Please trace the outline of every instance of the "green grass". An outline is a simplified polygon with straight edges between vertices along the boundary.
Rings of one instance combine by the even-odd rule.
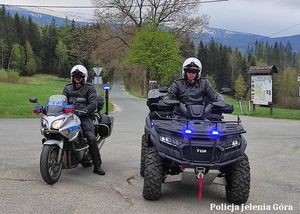
[[[37,97],[40,104],[45,104],[49,96],[55,94],[61,94],[63,89],[64,85],[71,81],[68,79],[64,79],[48,75],[41,74],[30,77],[22,78],[22,84],[18,84],[6,83],[0,82],[0,118],[18,118],[39,117],[32,113],[35,104],[29,102],[29,97]],[[110,112],[113,108],[110,102]]]
[[[141,95],[140,93],[133,90],[128,90],[127,88],[127,92],[132,96],[140,98],[147,99],[146,96]]]
[[[223,96],[228,103],[233,105],[235,110],[234,110],[233,114],[245,115],[259,117],[264,117],[286,119],[291,119],[300,120],[300,110],[294,109],[273,108],[273,113],[274,114],[270,115],[270,109],[271,108],[262,106],[256,105],[255,108],[255,112],[253,112],[252,105],[250,107],[251,107],[251,111],[249,111],[249,105],[249,101],[242,101],[243,114],[241,111],[239,103],[237,100],[227,96]]]

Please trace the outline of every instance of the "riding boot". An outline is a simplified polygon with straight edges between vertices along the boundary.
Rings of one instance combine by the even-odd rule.
[[[90,153],[92,157],[93,161],[94,169],[94,173],[95,173],[99,175],[105,175],[105,171],[101,168],[101,164],[102,164],[100,153],[96,144],[92,144],[90,147]]]
[[[95,166],[94,164],[94,173],[100,175],[105,175],[105,171],[100,167],[102,166]]]

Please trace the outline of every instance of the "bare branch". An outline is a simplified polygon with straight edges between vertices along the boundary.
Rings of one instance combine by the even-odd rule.
[[[98,14],[101,19],[106,18],[110,18],[110,22],[116,23],[123,23],[127,20],[129,20],[137,27],[141,27],[146,19],[152,22],[157,22],[159,25],[168,22],[173,21],[174,23],[183,16],[186,16],[186,14],[190,14],[194,16],[198,13],[193,13],[192,10],[195,10],[201,2],[200,0],[92,0],[92,2],[98,9]],[[104,17],[102,14],[110,14]]]

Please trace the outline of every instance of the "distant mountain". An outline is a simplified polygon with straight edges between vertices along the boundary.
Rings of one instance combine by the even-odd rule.
[[[199,44],[200,40],[206,43],[210,41],[212,37],[215,42],[221,43],[230,47],[239,49],[242,51],[246,51],[249,45],[253,44],[257,41],[261,41],[268,42],[271,46],[276,42],[281,42],[285,45],[289,40],[292,46],[294,51],[300,51],[300,35],[273,38],[247,33],[237,32],[228,30],[213,28],[208,27],[204,33],[205,34],[191,33],[190,36],[195,44]],[[57,26],[61,26],[65,23],[65,18],[58,17],[47,14],[35,12],[26,9],[14,7],[7,7],[6,10],[11,14],[17,13],[21,16],[27,17],[31,16],[33,21],[38,23],[42,25],[49,24],[54,19],[57,25]],[[89,24],[89,22],[76,21],[76,25],[85,25]]]
[[[277,42],[281,41],[283,44],[287,44],[285,43],[290,42],[293,48],[293,50],[299,52],[300,50],[300,35],[294,35],[292,36],[280,37],[274,38],[270,38],[267,40],[265,40],[269,42],[268,43],[273,45],[277,40]]]
[[[239,49],[242,51],[246,51],[249,45],[253,45],[257,41],[261,41],[268,42],[268,44],[273,45],[277,42],[283,42],[281,43],[286,46],[287,42],[290,42],[293,48],[293,50],[297,52],[300,51],[300,35],[289,36],[272,38],[254,34],[237,32],[228,30],[213,28],[208,27],[206,30],[203,34],[193,33],[190,34],[191,37],[196,44],[200,42],[201,39],[204,43],[208,43],[213,38],[215,42],[221,43],[230,47]]]
[[[57,26],[61,26],[64,25],[65,21],[65,18],[58,17],[47,14],[35,12],[30,10],[25,9],[16,7],[6,7],[6,11],[11,15],[13,15],[17,12],[19,16],[23,16],[27,18],[30,16],[31,16],[33,22],[39,23],[39,24],[43,26],[47,24],[50,24],[52,21],[54,19]],[[87,22],[79,21],[75,21],[75,24],[78,25],[85,25],[90,24]]]

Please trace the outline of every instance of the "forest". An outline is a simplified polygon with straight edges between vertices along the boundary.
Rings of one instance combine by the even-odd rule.
[[[20,17],[18,14],[10,15],[3,5],[0,11],[0,81],[4,81],[3,72],[15,73],[19,76],[29,76],[39,73],[49,74],[61,77],[69,77],[70,68],[76,64],[83,64],[89,69],[91,78],[93,74],[92,67],[97,66],[104,68],[104,77],[110,77],[115,73],[122,74],[128,90],[134,91],[144,97],[147,93],[149,80],[158,80],[160,85],[168,85],[181,74],[181,64],[185,58],[193,56],[197,57],[201,60],[203,67],[202,76],[206,77],[216,89],[227,87],[232,89],[234,98],[244,98],[249,99],[250,87],[248,71],[250,66],[260,66],[275,65],[279,72],[273,76],[273,100],[276,106],[288,108],[300,108],[298,93],[299,83],[296,78],[300,75],[300,53],[294,52],[290,43],[284,44],[277,42],[271,45],[262,41],[257,41],[253,44],[249,44],[246,52],[217,43],[212,38],[209,43],[197,42],[191,40],[186,31],[182,30],[165,28],[164,23],[154,19],[135,24],[122,25],[104,21],[100,21],[84,26],[77,25],[75,21],[66,19],[64,26],[57,26],[54,20],[47,25],[41,26],[33,22],[31,18]],[[202,17],[200,24],[205,25],[205,17]]]

